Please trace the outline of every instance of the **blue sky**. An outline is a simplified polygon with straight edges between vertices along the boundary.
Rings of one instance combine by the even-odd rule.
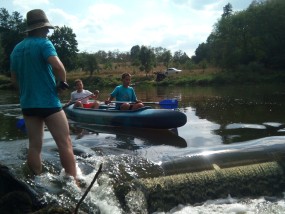
[[[79,50],[94,53],[100,50],[109,51],[119,50],[120,52],[129,51],[135,45],[142,45],[154,47],[162,47],[168,49],[173,53],[180,50],[187,53],[190,58],[200,43],[205,42],[210,33],[212,32],[213,26],[221,16],[223,12],[223,8],[227,3],[231,3],[233,7],[233,11],[245,10],[253,0],[80,0],[76,1],[70,0],[0,0],[0,7],[8,10],[10,14],[15,11],[19,12],[24,18],[27,12],[32,9],[43,9],[46,13],[50,21],[53,25],[70,27],[76,35]]]

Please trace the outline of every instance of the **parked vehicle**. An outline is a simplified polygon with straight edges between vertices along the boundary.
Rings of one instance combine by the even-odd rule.
[[[181,72],[183,71],[175,68],[168,68],[164,73],[166,76],[180,73]]]
[[[160,71],[159,72],[155,72],[153,73],[157,76],[156,77],[155,81],[158,82],[159,82],[166,78],[166,74],[165,76],[164,72]]]

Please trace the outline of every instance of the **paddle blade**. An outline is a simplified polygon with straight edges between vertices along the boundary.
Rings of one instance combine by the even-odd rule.
[[[173,109],[178,108],[178,100],[176,99],[170,99],[168,100],[163,100],[159,102],[160,107],[166,109]]]
[[[22,131],[22,132],[26,133],[26,128],[24,119],[19,119],[17,122],[16,127]]]

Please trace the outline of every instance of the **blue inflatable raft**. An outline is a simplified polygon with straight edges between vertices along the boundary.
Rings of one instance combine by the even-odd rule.
[[[186,124],[187,118],[185,114],[181,112],[176,110],[164,109],[154,109],[147,106],[137,110],[125,110],[127,111],[118,110],[104,106],[102,106],[98,109],[77,108],[73,108],[73,104],[63,109],[69,119],[76,122],[81,123],[100,125],[108,126],[127,127],[145,128],[158,129],[167,129],[180,127]]]

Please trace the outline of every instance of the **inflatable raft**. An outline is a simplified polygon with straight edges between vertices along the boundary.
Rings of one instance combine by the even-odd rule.
[[[185,114],[179,111],[167,109],[153,109],[150,107],[146,107],[136,110],[125,110],[127,111],[118,110],[101,105],[99,109],[77,108],[73,108],[73,104],[64,109],[68,118],[73,121],[80,123],[100,125],[108,126],[127,127],[145,128],[158,129],[167,129],[180,127],[186,124],[187,118]]]

